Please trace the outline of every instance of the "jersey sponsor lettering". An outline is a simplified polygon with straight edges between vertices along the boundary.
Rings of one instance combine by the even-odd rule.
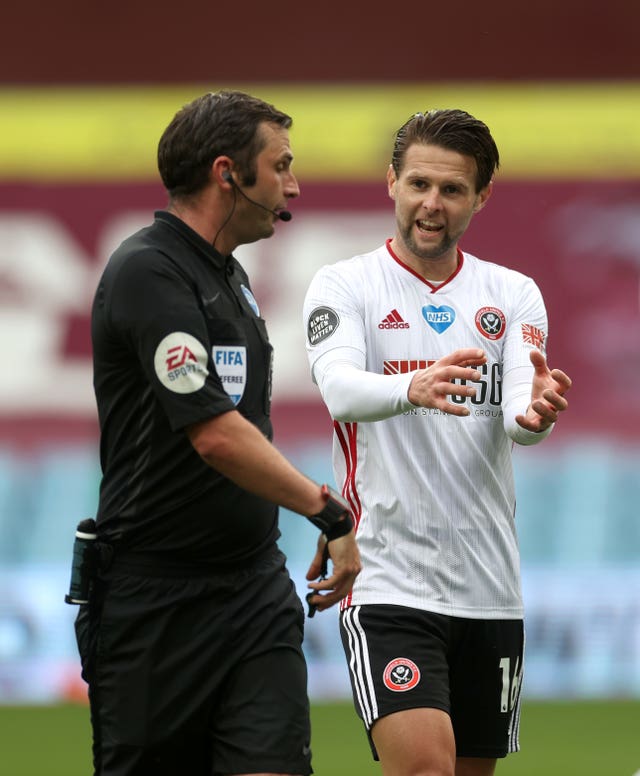
[[[497,340],[502,337],[506,329],[506,319],[503,313],[500,309],[493,307],[483,307],[476,312],[475,323],[478,330],[483,336],[491,340]]]
[[[214,345],[212,349],[212,356],[215,367],[223,387],[236,406],[242,398],[246,386],[247,364],[247,352],[245,346],[238,346]]]
[[[412,416],[440,416],[444,419],[455,417],[450,414],[442,410],[435,408],[417,407],[406,411],[401,414],[405,417]]]
[[[496,407],[500,406],[502,402],[502,363],[498,362],[490,362],[475,367],[481,374],[480,379],[471,383],[476,389],[476,396],[468,397],[453,395],[449,396],[448,400],[456,404],[464,404],[468,401],[472,404],[478,406],[487,404]],[[484,416],[498,417],[487,413],[478,412],[474,410],[474,414],[478,417]],[[460,385],[466,385],[468,381],[455,379],[451,381]],[[502,412],[498,414],[501,416]]]
[[[157,347],[154,356],[154,367],[156,375],[163,386],[174,393],[185,394],[196,392],[203,387],[208,375],[206,349],[196,338],[185,332],[175,332],[164,337]]]
[[[472,383],[476,389],[476,395],[472,397],[453,395],[448,397],[449,401],[456,404],[464,404],[468,401],[472,404],[477,406],[489,404],[493,407],[500,407],[502,400],[502,364],[498,362],[490,362],[475,367],[480,373],[480,379]],[[435,359],[389,359],[382,362],[382,373],[387,375],[404,374],[418,370],[426,369],[435,363]],[[474,410],[474,416],[479,417],[502,417],[502,411]],[[410,410],[403,413],[403,415],[433,414],[447,414],[436,411],[425,412],[423,407],[422,410]],[[464,386],[468,381],[455,379],[451,381]]]
[[[335,332],[339,325],[340,321],[338,314],[332,308],[326,307],[318,307],[313,310],[309,316],[307,328],[307,334],[310,345],[315,345],[331,336]]]
[[[417,665],[410,659],[401,657],[392,660],[388,663],[383,672],[383,681],[385,686],[393,692],[405,692],[410,690],[417,686],[421,677],[420,671]]]
[[[430,305],[426,305],[422,307],[422,314],[424,319],[431,328],[439,334],[445,331],[454,323],[456,316],[455,310],[447,305],[438,306]]]

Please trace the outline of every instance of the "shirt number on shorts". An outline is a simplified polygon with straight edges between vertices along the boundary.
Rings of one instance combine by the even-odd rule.
[[[502,674],[502,688],[500,704],[500,712],[506,712],[511,711],[514,707],[518,698],[522,676],[522,672],[520,668],[520,656],[516,657],[513,675],[511,677],[511,659],[507,657],[500,658],[499,666]]]

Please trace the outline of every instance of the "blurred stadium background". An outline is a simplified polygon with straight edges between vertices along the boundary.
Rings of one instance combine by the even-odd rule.
[[[301,314],[303,295],[316,267],[374,247],[393,232],[393,214],[383,183],[394,130],[413,112],[434,107],[463,107],[489,123],[501,150],[502,166],[490,205],[472,224],[462,248],[534,276],[546,299],[550,321],[549,358],[572,376],[571,409],[545,446],[515,451],[527,624],[526,700],[626,701],[625,709],[640,723],[640,398],[640,60],[637,55],[640,5],[610,0],[605,9],[591,0],[544,0],[526,7],[502,0],[461,8],[362,9],[344,2],[293,8],[246,2],[236,9],[198,0],[179,7],[136,0],[99,6],[62,1],[33,8],[19,3],[3,11],[5,40],[0,50],[0,503],[0,706],[84,702],[71,626],[76,610],[64,604],[74,525],[95,510],[99,478],[96,421],[91,384],[89,310],[98,275],[111,249],[167,203],[155,169],[156,140],[179,106],[205,91],[228,87],[253,92],[293,115],[292,143],[303,196],[291,206],[295,218],[270,240],[240,249],[276,349],[274,399],[276,442],[303,470],[319,480],[330,479],[330,422],[308,377]],[[307,635],[311,697],[316,704],[346,699],[348,688],[333,612],[309,621]],[[301,592],[315,537],[312,526],[285,511],[282,542]]]

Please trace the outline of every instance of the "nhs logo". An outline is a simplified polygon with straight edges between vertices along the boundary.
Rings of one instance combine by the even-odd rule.
[[[439,334],[443,333],[447,329],[452,325],[456,318],[456,314],[454,309],[446,305],[439,306],[427,305],[422,308],[422,314],[424,319],[431,328]]]
[[[212,349],[212,357],[215,368],[225,390],[235,405],[241,401],[246,385],[247,361],[246,346],[236,346],[214,345]]]

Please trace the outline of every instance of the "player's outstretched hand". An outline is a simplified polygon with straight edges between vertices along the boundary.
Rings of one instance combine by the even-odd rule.
[[[409,386],[408,398],[414,405],[438,409],[445,413],[460,416],[469,416],[469,409],[463,404],[455,404],[447,400],[447,396],[473,397],[476,393],[476,388],[467,383],[480,380],[481,374],[476,368],[487,362],[486,352],[477,348],[464,348],[456,351],[438,360],[426,369],[416,372]],[[465,381],[461,383],[454,383],[453,380]]]
[[[328,543],[322,533],[319,537],[317,551],[306,575],[306,580],[319,580],[310,582],[308,586],[312,592],[306,597],[311,609],[322,611],[329,608],[346,596],[351,590],[354,582],[361,569],[361,561],[353,529],[351,532]],[[331,576],[327,576],[327,561],[329,557],[332,562],[332,571]]]
[[[545,356],[538,350],[532,350],[530,358],[535,370],[532,386],[531,402],[525,414],[516,416],[516,422],[522,427],[530,431],[539,432],[546,430],[549,426],[557,421],[559,414],[567,409],[568,403],[564,396],[571,386],[572,381],[564,372],[558,369],[549,370]]]

